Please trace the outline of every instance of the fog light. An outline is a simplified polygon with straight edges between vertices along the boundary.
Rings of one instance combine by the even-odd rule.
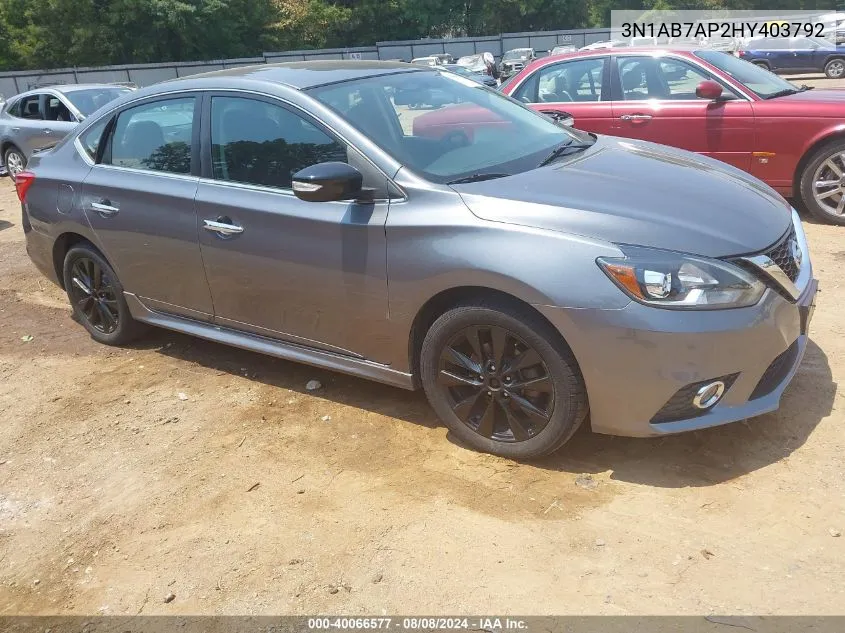
[[[721,381],[715,381],[702,386],[697,392],[693,399],[693,405],[700,409],[708,409],[715,405],[721,398],[725,390],[725,384]]]

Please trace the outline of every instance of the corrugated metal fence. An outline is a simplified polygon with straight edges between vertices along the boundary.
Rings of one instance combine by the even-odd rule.
[[[583,29],[522,33],[509,33],[494,36],[404,41],[378,42],[376,46],[264,53],[262,57],[191,62],[136,64],[99,67],[85,67],[45,70],[0,72],[0,94],[8,97],[36,87],[54,84],[115,82],[129,82],[143,86],[174,78],[220,69],[258,64],[321,59],[358,59],[405,60],[440,53],[450,53],[455,57],[490,51],[497,58],[512,48],[532,47],[541,55],[557,45],[572,45],[578,47],[610,38],[610,29]]]

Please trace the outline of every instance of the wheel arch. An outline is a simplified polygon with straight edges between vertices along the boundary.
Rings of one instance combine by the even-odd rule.
[[[100,249],[88,238],[78,233],[70,232],[64,232],[55,241],[53,245],[52,255],[53,263],[59,285],[63,289],[65,289],[63,269],[65,257],[71,248],[80,244],[83,244],[91,248],[108,261],[108,259]]]
[[[809,162],[817,151],[823,146],[834,141],[839,141],[845,144],[845,124],[840,124],[832,129],[825,130],[810,140],[810,141],[804,149],[795,169],[793,176],[793,192],[796,197],[800,197],[801,193],[800,187],[804,170]]]
[[[450,309],[474,302],[495,302],[505,305],[509,305],[529,311],[541,321],[546,324],[563,345],[570,351],[578,363],[572,348],[562,335],[545,316],[530,303],[510,293],[484,286],[467,285],[452,287],[441,291],[429,298],[420,308],[413,319],[409,334],[408,346],[409,364],[415,388],[420,388],[420,354],[425,335],[437,319]]]

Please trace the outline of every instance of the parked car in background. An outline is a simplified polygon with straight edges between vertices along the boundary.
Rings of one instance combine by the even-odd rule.
[[[118,97],[132,91],[127,87],[104,84],[70,84],[36,89],[19,94],[9,100],[0,111],[0,154],[2,165],[10,177],[23,170],[34,151],[54,145],[72,130],[78,123],[104,105]]]
[[[456,64],[466,68],[476,73],[485,74],[489,74],[487,65],[484,60],[484,53],[480,53],[461,57],[457,60]]]
[[[551,116],[572,117],[577,129],[671,145],[716,158],[752,174],[786,196],[800,199],[811,213],[827,222],[845,225],[845,137],[841,136],[845,90],[804,89],[729,53],[705,49],[677,50],[626,48],[612,51],[581,52],[537,60],[502,88],[503,92]]]
[[[441,64],[440,59],[436,56],[427,56],[425,57],[415,58],[411,60],[411,63],[414,64],[426,66],[436,66]]]
[[[437,58],[440,64],[454,64],[455,60],[452,54],[446,53],[442,53],[440,54],[436,54],[432,56]]]
[[[464,66],[456,64],[444,64],[442,68],[466,77],[492,88],[496,88],[498,84],[497,80],[490,75],[475,72]]]
[[[769,38],[755,38],[740,46],[735,52],[736,56],[773,72],[781,74],[817,72],[824,72],[828,78],[838,79],[845,76],[845,47],[839,46],[826,39],[815,37],[781,38],[767,37]]]
[[[630,43],[626,40],[615,40],[598,41],[584,46],[577,50],[581,51],[586,51],[628,47]]]
[[[574,52],[578,49],[574,46],[570,45],[560,45],[555,47],[550,51],[549,55],[556,55],[566,53]]]
[[[499,66],[500,74],[502,81],[522,70],[525,66],[537,57],[533,48],[519,48],[507,51],[502,57]]]
[[[16,180],[28,255],[42,272],[65,289],[76,318],[98,342],[121,346],[140,334],[145,323],[410,389],[421,387],[445,425],[466,445],[514,459],[549,454],[569,440],[590,411],[592,431],[655,437],[723,424],[776,409],[804,354],[817,285],[800,220],[785,200],[749,175],[714,160],[669,147],[567,130],[496,92],[449,72],[404,64],[315,61],[231,69],[154,85],[111,104],[51,152],[37,154]],[[412,130],[403,124],[404,104],[429,101],[429,91],[447,95],[453,105],[415,118]],[[443,139],[417,121],[451,111],[453,133]]]

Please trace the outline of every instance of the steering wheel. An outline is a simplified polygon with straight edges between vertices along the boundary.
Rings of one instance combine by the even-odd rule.
[[[448,133],[441,138],[441,143],[451,149],[456,149],[469,146],[471,143],[469,138],[465,132],[460,130],[455,130]]]

